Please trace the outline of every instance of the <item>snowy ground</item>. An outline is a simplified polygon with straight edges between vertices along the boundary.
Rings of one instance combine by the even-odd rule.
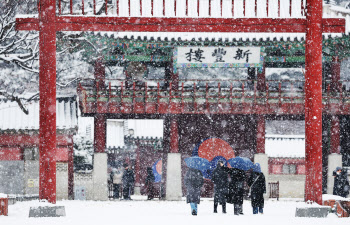
[[[209,199],[204,199],[199,206],[199,212],[197,217],[190,215],[190,206],[183,201],[177,201],[173,202],[167,201],[144,201],[140,200],[126,201],[110,201],[106,202],[88,201],[59,201],[56,205],[64,205],[66,210],[66,217],[56,218],[28,218],[29,210],[30,206],[36,206],[42,204],[37,201],[25,202],[18,202],[14,205],[9,205],[9,217],[0,216],[0,225],[63,225],[91,225],[123,224],[134,225],[132,224],[152,225],[165,225],[206,224],[234,224],[283,225],[296,225],[300,224],[309,225],[335,225],[350,224],[350,218],[338,218],[333,213],[326,218],[295,218],[295,212],[296,206],[306,205],[302,202],[288,201],[278,201],[270,200],[265,203],[265,211],[264,215],[253,215],[249,200],[244,202],[244,216],[233,216],[233,205],[228,205],[227,210],[228,214],[222,214],[220,206],[217,214],[213,214],[213,201]]]

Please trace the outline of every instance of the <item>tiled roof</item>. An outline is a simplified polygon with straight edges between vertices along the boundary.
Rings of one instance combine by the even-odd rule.
[[[0,131],[13,130],[17,131],[22,130],[39,130],[39,101],[38,99],[28,102],[22,101],[25,107],[29,112],[27,116],[20,108],[17,102],[11,101],[4,101],[3,98],[0,102]],[[74,98],[57,98],[56,105],[56,118],[57,129],[65,130],[66,129],[77,129],[77,104]]]

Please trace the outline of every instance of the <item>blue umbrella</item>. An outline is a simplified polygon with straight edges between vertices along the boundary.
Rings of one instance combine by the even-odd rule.
[[[259,163],[257,163],[253,165],[253,171],[256,172],[261,172],[261,167]]]
[[[245,157],[236,157],[228,160],[228,163],[232,166],[230,167],[235,168],[247,171],[248,170],[252,168],[253,168],[253,162],[251,162],[251,160]]]
[[[188,158],[187,158],[184,160],[186,164],[189,168],[192,168],[200,170],[203,172],[204,172],[209,169],[210,165],[209,161],[206,159],[202,158],[198,156],[193,156]]]

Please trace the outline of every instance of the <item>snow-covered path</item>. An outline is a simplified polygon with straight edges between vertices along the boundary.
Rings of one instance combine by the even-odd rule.
[[[56,205],[64,205],[66,210],[66,217],[58,218],[28,218],[29,210],[30,207],[42,204],[37,201],[27,202],[18,202],[14,205],[9,205],[9,217],[0,216],[0,225],[94,225],[123,224],[161,225],[206,224],[235,224],[280,225],[296,225],[300,224],[309,225],[335,225],[350,224],[350,218],[337,218],[334,214],[330,215],[326,218],[295,218],[295,209],[297,205],[303,205],[306,203],[287,201],[267,201],[265,204],[265,211],[264,215],[253,215],[249,201],[244,202],[244,216],[233,216],[233,205],[227,205],[227,214],[222,214],[220,206],[217,214],[213,214],[213,201],[206,199],[200,203],[198,216],[192,216],[190,213],[190,206],[183,201],[176,202],[164,201],[110,201],[106,202],[86,201],[59,201]]]

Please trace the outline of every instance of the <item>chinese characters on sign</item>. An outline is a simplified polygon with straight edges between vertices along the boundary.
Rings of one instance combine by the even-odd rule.
[[[194,66],[195,67],[226,67],[229,65],[233,67],[247,67],[248,63],[250,67],[259,67],[263,61],[260,47],[220,47],[222,46],[214,47],[206,47],[197,46],[193,47],[178,47],[176,53],[175,51],[175,56],[177,67],[181,67],[185,65],[188,67]]]

